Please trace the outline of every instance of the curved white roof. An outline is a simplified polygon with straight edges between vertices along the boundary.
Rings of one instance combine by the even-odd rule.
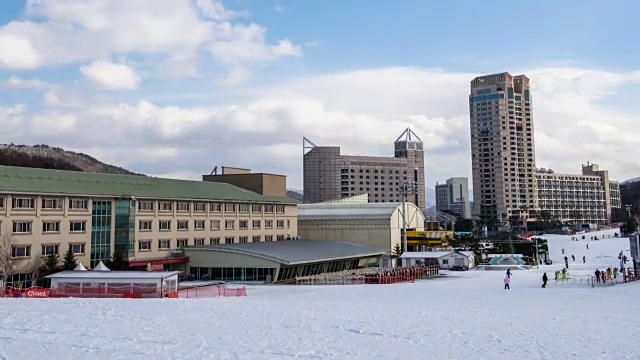
[[[364,204],[356,203],[316,203],[312,204],[298,204],[298,220],[326,220],[352,218],[361,219],[390,219],[395,211],[401,208],[401,203],[368,203]],[[419,211],[414,204],[407,202],[407,207],[412,207]]]

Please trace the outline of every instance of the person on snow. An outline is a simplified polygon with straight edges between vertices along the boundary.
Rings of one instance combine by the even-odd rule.
[[[505,286],[504,287],[505,291],[507,289],[510,289],[510,276],[505,276],[504,281]]]
[[[618,269],[619,268],[615,267],[613,269],[613,278],[616,279],[617,277]]]
[[[586,262],[586,256],[583,256],[583,264],[587,263]]]
[[[547,284],[548,280],[548,278],[546,272],[543,275],[542,279],[543,283],[542,288],[545,288]]]
[[[586,248],[588,251],[589,247],[589,244],[586,244]]]
[[[510,278],[511,276],[511,272],[509,267],[506,273],[506,276]]]
[[[595,274],[596,282],[599,283],[600,283],[600,273],[599,269],[597,269],[595,270]]]
[[[605,271],[604,270],[600,273],[602,281],[604,283],[606,283]]]
[[[572,255],[572,261],[575,262],[575,257],[572,253],[571,257]]]
[[[562,249],[562,254],[566,253],[565,252],[565,250],[563,247]]]

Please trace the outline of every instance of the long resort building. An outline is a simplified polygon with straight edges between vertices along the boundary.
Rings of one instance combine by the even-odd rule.
[[[223,182],[179,180],[129,175],[120,175],[0,166],[0,246],[10,246],[16,269],[6,283],[21,283],[30,280],[30,270],[45,256],[53,254],[63,255],[70,247],[77,260],[88,267],[110,260],[116,251],[122,252],[129,261],[130,266],[162,265],[165,270],[186,269],[188,260],[182,249],[191,246],[283,241],[297,238],[297,209],[294,201],[283,196],[268,196]]]

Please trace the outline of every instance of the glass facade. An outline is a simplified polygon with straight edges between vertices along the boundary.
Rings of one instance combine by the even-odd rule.
[[[92,208],[91,248],[90,259],[90,266],[93,268],[101,261],[105,262],[110,259],[111,253],[111,220],[112,202],[110,201],[92,201]]]
[[[268,276],[272,281],[276,270],[275,268],[216,268],[192,267],[190,269],[190,273],[196,280],[210,280],[233,281],[266,281]]]
[[[114,251],[121,251],[129,258],[134,257],[135,247],[135,213],[136,209],[135,202],[131,200],[116,200],[115,205],[115,232]]]

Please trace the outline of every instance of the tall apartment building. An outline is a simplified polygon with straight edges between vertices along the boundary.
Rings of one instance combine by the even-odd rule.
[[[394,141],[395,157],[382,157],[341,155],[340,147],[334,146],[317,146],[305,138],[303,142],[304,155],[303,159],[304,203],[318,203],[368,193],[370,203],[401,202],[401,194],[399,189],[404,181],[415,181],[419,184],[417,193],[408,196],[407,200],[413,203],[424,212],[426,208],[423,141],[413,132],[408,128]]]
[[[582,175],[568,174],[558,174],[548,169],[540,169],[537,173],[537,177],[540,211],[547,211],[552,217],[577,225],[584,223],[606,224],[611,221],[612,209],[621,208],[620,190],[619,183],[609,179],[608,171],[599,169],[598,165],[588,163],[582,166]]]
[[[502,219],[503,223],[511,216],[523,219],[521,225],[527,220],[529,209],[538,209],[538,202],[532,110],[532,103],[529,80],[525,75],[513,76],[506,72],[503,73],[477,77],[471,81],[469,103],[472,159],[474,208],[473,217]]]
[[[471,218],[471,213],[468,186],[468,178],[464,177],[455,177],[447,180],[445,184],[436,184],[436,210],[440,211],[449,210],[462,217],[467,219]]]
[[[189,245],[197,246],[236,243],[282,241],[297,237],[297,208],[295,203],[283,196],[266,196],[223,182],[189,181],[135,176],[92,173],[0,166],[0,236],[10,239],[11,253],[17,264],[17,273],[9,278],[8,283],[28,281],[27,270],[32,263],[50,254],[64,254],[70,246],[77,260],[88,267],[93,267],[100,261],[108,261],[116,251],[123,251],[128,258],[130,266],[145,266],[149,263],[170,266],[188,262],[180,249]]]

